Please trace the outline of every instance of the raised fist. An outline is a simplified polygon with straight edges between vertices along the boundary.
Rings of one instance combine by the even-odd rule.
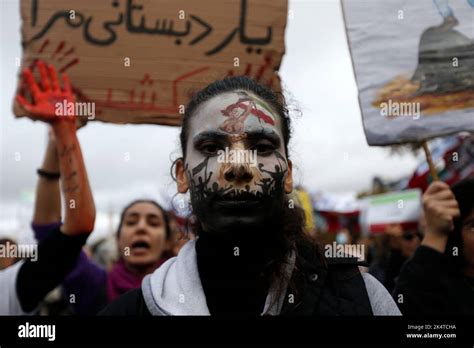
[[[435,236],[445,236],[453,230],[454,226],[454,218],[459,217],[460,213],[459,207],[454,195],[450,188],[446,183],[439,181],[434,181],[428,188],[423,197],[423,204],[427,227],[426,233]]]

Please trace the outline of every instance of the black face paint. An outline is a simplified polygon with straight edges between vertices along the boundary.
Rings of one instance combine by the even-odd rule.
[[[255,233],[263,236],[264,232],[270,230],[280,223],[281,212],[285,203],[284,182],[287,172],[286,160],[278,151],[273,152],[278,160],[273,171],[266,169],[263,163],[258,164],[259,171],[268,175],[255,182],[257,189],[251,190],[248,184],[242,189],[229,185],[223,188],[216,182],[210,182],[213,172],[208,172],[207,165],[209,158],[207,158],[197,166],[190,170],[186,167],[189,177],[193,178],[190,187],[191,203],[195,214],[201,223],[203,229],[207,232],[235,240],[258,237]]]
[[[288,161],[284,155],[285,146],[281,129],[280,119],[265,102],[249,94],[240,91],[218,95],[204,103],[195,114],[190,124],[190,134],[192,138],[187,145],[185,168],[188,179],[193,211],[205,232],[235,240],[246,238],[258,238],[279,224],[285,202],[285,181],[289,174]],[[231,160],[227,157],[218,155],[219,151],[230,152],[243,151],[253,155],[241,162]]]

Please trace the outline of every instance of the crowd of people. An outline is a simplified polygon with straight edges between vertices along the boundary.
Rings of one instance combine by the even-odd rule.
[[[123,209],[115,238],[117,251],[114,263],[83,247],[94,228],[95,206],[79,144],[75,116],[56,116],[54,103],[60,101],[75,102],[68,76],[63,75],[61,84],[54,68],[39,61],[36,65],[40,78],[38,82],[29,68],[23,72],[26,93],[19,92],[17,99],[32,119],[50,123],[51,129],[43,162],[39,170],[32,227],[38,243],[37,260],[0,259],[0,315],[49,314],[104,315],[375,315],[474,314],[474,178],[468,178],[451,187],[440,181],[434,181],[423,195],[424,218],[417,229],[407,229],[400,225],[391,225],[382,237],[372,240],[369,266],[348,254],[343,257],[328,257],[323,254],[321,242],[307,231],[304,211],[287,199],[293,190],[292,164],[288,147],[291,136],[291,121],[283,97],[248,77],[238,76],[216,81],[194,95],[185,109],[180,137],[182,156],[172,164],[178,193],[190,195],[192,214],[185,222],[153,201],[136,199]],[[218,152],[227,149],[238,151],[256,151],[258,163],[219,161]],[[3,239],[0,243],[14,243]]]

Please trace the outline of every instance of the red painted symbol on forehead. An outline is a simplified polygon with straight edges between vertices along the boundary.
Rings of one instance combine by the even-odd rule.
[[[244,125],[247,119],[251,115],[256,116],[259,120],[272,125],[275,124],[273,117],[258,109],[257,110],[257,105],[268,111],[268,108],[259,101],[246,96],[244,97],[240,97],[237,102],[229,105],[223,110],[221,110],[221,114],[227,119],[218,127],[222,130],[228,133],[235,134],[241,134],[244,130]]]
[[[272,117],[264,112],[256,108],[254,102],[251,98],[245,97],[243,98],[239,98],[238,102],[228,105],[225,110],[221,110],[221,112],[224,116],[235,117],[232,112],[238,111],[235,109],[240,109],[244,110],[248,109],[250,105],[254,104],[250,111],[251,114],[257,117],[266,123],[272,125],[276,124],[275,123]],[[251,104],[246,104],[246,102]],[[241,116],[243,115],[238,115]]]

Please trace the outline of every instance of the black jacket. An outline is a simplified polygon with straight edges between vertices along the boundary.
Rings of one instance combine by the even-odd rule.
[[[384,285],[387,290],[391,293],[394,289],[396,281],[400,273],[401,268],[407,259],[403,256],[399,250],[391,250],[389,256],[385,259],[376,261],[369,269],[369,273],[371,274]]]
[[[25,260],[19,271],[16,282],[17,295],[22,308],[24,312],[29,312],[33,311],[48,293],[63,282],[65,277],[71,272],[77,262],[81,250],[86,241],[88,234],[83,234],[72,236],[62,233],[59,226],[48,234],[38,245],[37,260],[35,262],[30,259]]]
[[[399,276],[393,295],[403,315],[474,315],[474,279],[466,279],[448,256],[426,246],[420,246],[416,251],[412,258],[404,265]]]
[[[327,265],[322,265],[316,258],[316,254],[306,247],[298,248],[300,256],[298,265],[301,269],[301,277],[297,280],[299,295],[299,301],[284,304],[281,315],[372,315],[371,305],[363,279],[359,271],[357,259],[353,258],[327,259]],[[110,304],[99,315],[149,316],[151,315],[144,300],[141,288],[129,292]]]

